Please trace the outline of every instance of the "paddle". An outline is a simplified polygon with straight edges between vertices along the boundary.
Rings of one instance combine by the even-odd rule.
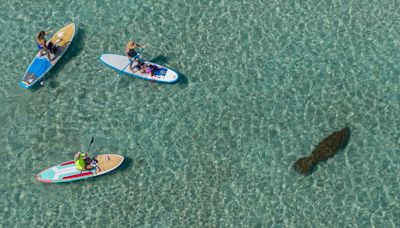
[[[92,135],[92,140],[91,140],[87,153],[88,155],[90,150],[92,143],[93,145],[94,139],[94,138]],[[101,170],[100,167],[98,167],[97,162],[97,161],[93,156],[92,160],[93,158],[96,162],[95,163],[95,167],[100,168],[98,169]],[[97,170],[96,168],[96,172],[97,174]]]
[[[130,58],[129,61],[127,65],[120,71],[119,71],[117,75],[114,79],[111,84],[115,83],[113,82],[115,81],[119,78],[122,72],[131,64],[132,60]]]
[[[96,157],[91,158],[94,159],[95,163],[93,164],[92,162],[92,166],[93,165],[100,170],[102,169],[97,165],[98,161],[94,158]],[[92,135],[92,139],[89,146],[87,153],[89,153],[91,146],[94,141],[94,137]],[[95,171],[97,174],[97,169]]]
[[[144,48],[145,47],[142,47],[133,58],[129,59],[129,61],[127,65],[121,70],[119,71],[117,75],[114,79],[111,84],[113,84],[115,80],[116,80],[120,77],[121,73],[123,73],[126,68],[131,64],[133,60],[131,59],[139,58],[139,55],[143,52]]]
[[[94,138],[93,135],[89,146],[88,149],[87,153],[89,153],[91,146],[94,141]]]

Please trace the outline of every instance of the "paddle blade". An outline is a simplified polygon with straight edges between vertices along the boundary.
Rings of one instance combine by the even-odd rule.
[[[112,85],[120,76],[120,74],[118,74],[113,80],[111,83]]]
[[[91,146],[94,141],[94,137],[92,135],[92,139],[89,146],[87,153],[89,153]]]

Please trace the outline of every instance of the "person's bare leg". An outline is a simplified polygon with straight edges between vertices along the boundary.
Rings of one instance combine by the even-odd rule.
[[[53,59],[51,57],[51,55],[49,51],[46,51],[47,53],[48,58],[51,62]]]
[[[87,170],[91,170],[95,168],[95,167],[89,164],[85,166],[86,171]]]

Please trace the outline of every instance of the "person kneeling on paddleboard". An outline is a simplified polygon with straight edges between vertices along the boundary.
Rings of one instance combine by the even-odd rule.
[[[139,58],[138,60],[139,55],[137,51],[134,49],[138,48],[142,48],[142,49],[147,45],[141,45],[131,40],[129,40],[126,46],[125,52],[128,58],[131,60],[130,67],[132,69],[133,62],[138,62],[139,64]]]
[[[40,56],[42,56],[46,54],[47,53],[48,58],[51,62],[52,59],[50,53],[51,55],[51,49],[52,47],[49,47],[49,45],[44,37],[46,35],[47,35],[53,31],[51,30],[46,32],[44,31],[40,31],[38,34],[37,39],[36,37],[37,46],[40,51]],[[52,43],[50,41],[51,45],[52,46]]]
[[[74,157],[75,164],[77,169],[82,171],[85,170],[91,170],[98,166],[96,164],[98,161],[94,158],[90,158],[87,153],[77,152]]]
[[[142,60],[138,59],[137,60],[137,64],[134,66],[132,66],[133,61],[132,63],[131,61],[131,70],[134,72],[141,71],[141,70],[145,65],[145,64]]]

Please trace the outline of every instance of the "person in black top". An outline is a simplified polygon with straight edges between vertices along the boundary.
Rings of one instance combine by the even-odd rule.
[[[130,39],[126,45],[125,53],[127,57],[131,60],[131,65],[130,63],[131,70],[133,66],[133,62],[135,62],[139,63],[139,59],[138,58],[140,53],[139,53],[134,49],[138,48],[142,48],[141,49],[145,48],[146,45],[141,45],[137,43]]]

